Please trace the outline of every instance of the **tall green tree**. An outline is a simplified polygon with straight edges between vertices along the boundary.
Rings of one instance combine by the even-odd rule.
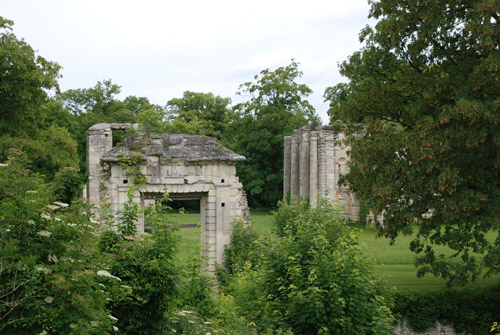
[[[13,22],[0,17],[0,124],[1,133],[18,134],[28,131],[36,130],[40,121],[39,108],[48,98],[48,92],[57,91],[60,66],[36,54],[34,50],[23,40],[18,38],[12,31]]]
[[[78,144],[78,155],[80,159],[80,169],[85,172],[86,152],[86,131],[93,125],[99,123],[134,123],[136,120],[136,116],[127,106],[127,104],[119,100],[117,96],[121,91],[121,87],[110,80],[105,80],[98,82],[94,87],[85,89],[71,89],[59,94],[57,98],[71,114],[75,117],[74,126],[72,131]],[[138,99],[138,104],[133,105],[133,99],[128,99],[129,106],[138,106],[143,101]],[[116,132],[113,138],[114,141],[120,141],[120,134]]]
[[[182,98],[174,98],[167,102],[167,111],[168,121],[171,122],[172,128],[179,127],[181,122],[194,127],[197,133],[208,136],[212,136],[222,141],[228,136],[227,132],[229,125],[234,118],[234,114],[230,108],[231,98],[223,98],[219,96],[215,96],[211,93],[202,93],[185,91]]]
[[[410,248],[417,253],[418,274],[432,273],[449,279],[451,283],[463,284],[470,278],[475,279],[486,266],[491,273],[500,271],[500,236],[493,241],[485,240],[485,232],[500,228],[500,8],[500,1],[466,0],[422,2],[414,0],[382,0],[371,3],[370,17],[379,20],[375,26],[365,28],[359,35],[365,46],[340,65],[341,72],[350,82],[328,89],[326,96],[332,103],[330,113],[332,120],[341,120],[349,125],[349,131],[357,135],[352,137],[351,168],[346,180],[361,199],[366,201],[375,214],[384,214],[382,233],[393,239],[400,233],[408,234],[416,229]],[[452,249],[448,255],[437,255],[431,245],[444,245]]]
[[[246,162],[239,164],[237,169],[246,191],[251,205],[258,206],[274,207],[283,195],[283,137],[292,134],[294,129],[310,124],[319,124],[319,119],[313,107],[306,99],[312,92],[308,86],[298,82],[302,75],[297,62],[293,61],[288,65],[272,71],[268,69],[261,71],[259,75],[254,76],[254,82],[247,82],[241,85],[237,94],[249,97],[247,101],[234,106],[239,118],[232,125],[231,131],[233,142],[228,144],[232,149],[247,157]]]
[[[58,91],[59,65],[40,56],[23,40],[16,37],[12,30],[13,22],[0,17],[0,159],[5,160],[9,153],[11,148],[21,149],[31,156],[33,163],[33,168],[50,179],[54,177],[56,173],[68,167],[74,168],[78,166],[78,158],[76,152],[76,144],[63,121],[68,115],[59,114],[55,117],[57,109],[50,97]]]

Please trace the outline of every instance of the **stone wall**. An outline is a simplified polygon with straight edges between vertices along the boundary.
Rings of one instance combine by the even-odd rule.
[[[230,243],[234,222],[245,219],[248,212],[246,199],[236,173],[236,164],[246,158],[219,145],[214,138],[196,135],[168,134],[137,137],[134,141],[128,141],[128,145],[112,148],[112,130],[122,130],[135,126],[128,124],[97,124],[88,129],[87,136],[87,165],[88,181],[86,187],[86,196],[89,202],[95,206],[95,214],[99,217],[102,200],[108,203],[112,214],[116,214],[127,200],[127,192],[134,181],[129,172],[129,168],[120,163],[120,157],[139,154],[140,158],[136,165],[147,182],[134,186],[133,200],[139,205],[139,209],[152,205],[167,191],[172,198],[195,199],[200,201],[201,240],[206,272],[215,273],[216,263],[222,263],[224,247]],[[144,218],[140,217],[136,224],[138,232],[144,232],[145,228]]]
[[[356,198],[354,193],[350,191],[348,187],[338,187],[339,176],[348,172],[349,148],[343,143],[344,133],[338,133],[327,127],[303,127],[294,131],[293,135],[284,137],[284,196],[290,196],[296,199],[309,199],[311,205],[315,206],[319,198],[326,198],[332,201],[337,201],[343,209],[343,215],[347,218],[359,221],[359,202]]]
[[[424,332],[417,332],[411,329],[408,324],[407,320],[404,318],[399,321],[397,326],[393,333],[395,335],[457,335],[454,329],[450,326],[444,325],[437,321],[434,327],[429,328]]]

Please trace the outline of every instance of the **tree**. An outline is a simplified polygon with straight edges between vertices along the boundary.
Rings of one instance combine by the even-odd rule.
[[[19,40],[12,32],[13,22],[0,17],[0,130],[4,133],[15,135],[21,132],[35,130],[40,121],[38,109],[47,99],[49,90],[57,91],[60,66],[37,55],[33,49],[23,39]]]
[[[491,274],[500,270],[500,236],[494,241],[485,240],[485,232],[500,229],[500,94],[500,3],[496,1],[441,1],[424,4],[418,1],[383,0],[371,3],[370,17],[380,20],[374,28],[367,27],[359,35],[365,46],[340,65],[341,72],[350,82],[328,89],[327,97],[332,103],[330,113],[332,121],[340,120],[348,125],[352,146],[350,172],[345,179],[361,200],[366,201],[375,214],[384,214],[382,233],[394,240],[399,233],[410,234],[416,228],[415,238],[409,247],[417,254],[418,274],[432,273],[449,279],[449,283],[463,284],[470,278],[475,279],[485,265]],[[452,250],[446,255],[436,255],[432,245],[446,245]]]
[[[167,112],[168,118],[171,123],[172,127],[177,125],[181,121],[190,125],[196,125],[196,132],[203,135],[212,136],[223,142],[226,137],[228,127],[233,118],[233,113],[229,106],[231,102],[231,99],[213,95],[212,93],[201,93],[185,91],[182,98],[171,99],[167,104]]]
[[[5,160],[9,154],[11,148],[21,149],[31,157],[33,162],[33,169],[43,174],[49,179],[53,179],[56,173],[68,167],[73,168],[78,166],[78,158],[76,152],[76,144],[62,120],[69,120],[58,109],[49,96],[58,91],[59,65],[49,61],[40,56],[23,40],[18,39],[12,32],[13,22],[0,17],[0,159]]]
[[[146,97],[141,97],[129,96],[125,98],[123,102],[127,108],[129,110],[136,116],[137,116],[139,112],[148,109],[152,108],[153,106]]]
[[[93,125],[99,123],[134,123],[136,118],[132,111],[128,108],[126,104],[115,97],[121,92],[121,87],[110,80],[105,80],[98,82],[94,87],[86,89],[71,89],[59,94],[57,98],[64,106],[75,118],[73,132],[78,144],[78,154],[81,163],[80,168],[83,172],[85,170],[86,154],[86,131]],[[121,140],[120,134],[116,131],[112,139],[115,143]],[[134,100],[128,99],[129,106],[136,106],[130,101]]]
[[[283,195],[283,137],[292,134],[294,129],[310,124],[319,124],[319,120],[313,108],[305,98],[312,93],[311,89],[305,85],[297,82],[303,74],[298,68],[298,63],[292,61],[288,66],[280,67],[273,71],[268,69],[261,71],[259,75],[254,76],[254,82],[247,82],[241,85],[238,94],[249,96],[249,101],[235,105],[235,110],[238,114],[238,118],[232,125],[231,132],[234,143],[228,143],[230,148],[245,156],[247,160],[237,166],[238,172],[249,198],[251,205],[274,207]]]

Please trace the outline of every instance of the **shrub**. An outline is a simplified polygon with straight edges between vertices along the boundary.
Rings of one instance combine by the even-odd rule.
[[[383,285],[375,277],[371,270],[370,263],[361,251],[355,235],[345,224],[340,214],[339,209],[323,200],[314,209],[303,203],[289,205],[281,204],[275,215],[278,236],[275,240],[261,241],[260,260],[255,264],[247,263],[231,282],[229,288],[241,313],[262,330],[285,331],[290,328],[295,334],[391,334],[393,319],[390,310],[391,303],[384,292]]]
[[[119,214],[118,231],[109,231],[102,235],[100,247],[113,258],[108,272],[120,279],[121,289],[110,303],[111,314],[117,319],[116,324],[122,334],[152,334],[161,333],[165,326],[165,315],[173,312],[178,302],[179,270],[175,265],[174,259],[177,238],[175,233],[177,228],[165,220],[160,204],[149,211],[148,221],[154,226],[153,234],[131,234],[135,227],[134,222],[138,215],[137,205],[133,203],[132,190],[127,200]]]
[[[464,333],[472,335],[485,334],[491,327],[492,320],[498,319],[500,308],[500,285],[490,287],[480,288],[445,289],[435,292],[398,292],[395,297],[394,313],[407,318],[409,324],[414,330],[422,332],[428,328],[434,326],[437,320],[453,327],[457,333]]]
[[[29,170],[27,161],[22,153],[14,153],[6,163],[0,166],[0,334],[113,334],[112,323],[106,305],[106,299],[110,297],[110,291],[100,286],[97,274],[107,266],[106,260],[97,248],[97,231],[96,222],[91,219],[90,209],[84,204],[78,203],[71,206],[58,202],[54,203],[50,185],[43,183],[43,179]]]

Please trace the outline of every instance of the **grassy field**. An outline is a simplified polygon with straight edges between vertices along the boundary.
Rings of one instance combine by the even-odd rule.
[[[378,238],[375,229],[371,228],[358,228],[358,234],[360,243],[367,255],[374,260],[374,271],[381,276],[385,278],[388,286],[394,286],[399,289],[410,290],[431,290],[443,288],[446,282],[441,278],[429,275],[419,279],[416,275],[416,269],[414,265],[415,255],[410,251],[408,247],[411,240],[410,236],[399,236],[394,245],[390,245],[389,240],[382,237]],[[179,261],[184,262],[200,254],[200,232],[199,228],[180,228],[181,236],[179,250]],[[273,224],[272,217],[269,212],[261,211],[251,211],[251,217],[253,230],[260,235],[265,235],[272,234]],[[200,214],[173,214],[172,217],[175,222],[182,224],[199,223],[200,219]],[[487,286],[499,282],[500,277],[496,277],[484,279],[482,278],[472,285],[479,286]],[[446,248],[438,248],[436,253],[447,253]]]

